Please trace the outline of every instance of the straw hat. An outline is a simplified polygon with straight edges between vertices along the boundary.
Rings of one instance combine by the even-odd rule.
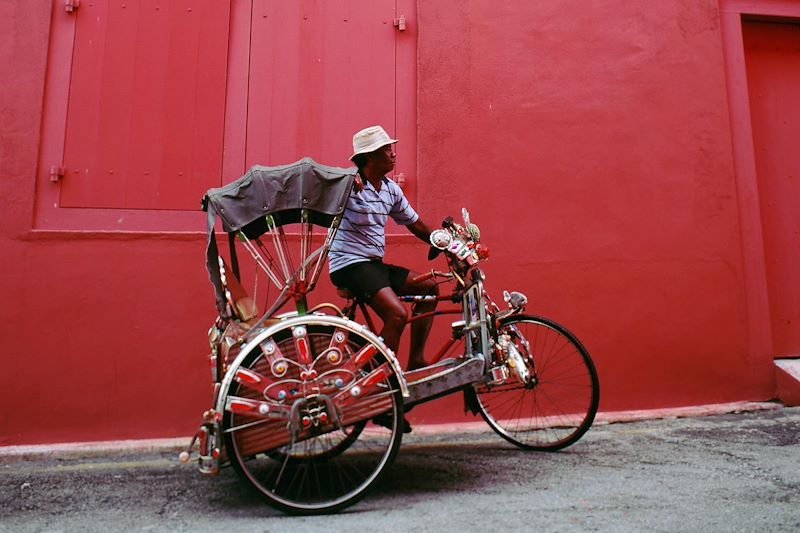
[[[359,154],[363,154],[372,152],[384,146],[398,142],[397,140],[391,139],[385,130],[380,126],[371,126],[356,133],[353,137],[353,142],[354,154],[350,157],[351,162],[355,156]]]

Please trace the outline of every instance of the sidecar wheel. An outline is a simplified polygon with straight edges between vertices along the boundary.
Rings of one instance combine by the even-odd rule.
[[[391,464],[399,448],[402,436],[403,405],[398,381],[384,355],[375,349],[369,357],[363,357],[364,349],[371,346],[370,342],[354,328],[332,325],[321,319],[321,324],[300,324],[296,321],[264,338],[245,356],[238,368],[244,377],[259,380],[266,387],[254,386],[245,379],[232,381],[226,393],[226,406],[251,400],[266,401],[270,407],[270,416],[260,416],[227,408],[222,418],[226,450],[235,469],[270,505],[291,514],[322,514],[336,512],[355,503],[363,497]],[[379,414],[391,421],[389,429],[372,423],[372,419]],[[338,347],[336,357],[328,357],[332,346]],[[292,417],[272,415],[281,412],[292,411]],[[304,346],[297,343],[300,336],[307,341]],[[344,336],[346,341],[333,341]]]

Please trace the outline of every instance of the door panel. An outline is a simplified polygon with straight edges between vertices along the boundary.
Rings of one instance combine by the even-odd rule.
[[[60,206],[65,207],[170,209],[198,209],[198,200],[209,186],[219,186],[221,179],[230,7],[230,1],[154,0],[95,0],[82,3],[75,12],[76,24],[64,154],[65,175],[62,184]]]
[[[759,22],[743,22],[746,65],[764,242],[766,267],[773,340],[775,355],[800,354],[800,146],[797,142],[800,138],[800,25]]]
[[[349,166],[354,131],[378,123],[402,140],[397,152],[402,171],[413,174],[414,130],[404,123],[405,132],[397,132],[397,99],[413,112],[413,68],[414,26],[402,34],[394,27],[397,0],[253,0],[246,5],[248,18],[231,19],[231,0],[141,0],[95,0],[75,10],[75,36],[70,83],[59,207],[194,210],[206,189],[222,183],[223,156],[244,169],[254,164],[278,165],[309,156],[325,164]],[[248,90],[226,95],[230,65],[250,64],[243,70]],[[403,88],[396,85],[396,49],[399,34],[403,44]],[[226,98],[246,98],[246,110],[240,114],[226,115]],[[231,34],[248,34],[249,48],[231,47]]]
[[[246,166],[255,164],[276,165],[292,162],[304,156],[310,156],[321,163],[337,166],[350,166],[348,159],[352,152],[352,135],[361,128],[375,124],[382,124],[392,136],[396,133],[395,30],[393,26],[396,0],[303,0],[288,2],[281,0],[253,0]]]

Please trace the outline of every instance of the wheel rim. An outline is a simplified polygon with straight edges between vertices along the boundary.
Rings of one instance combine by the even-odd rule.
[[[369,345],[368,340],[353,330],[332,326],[308,325],[304,337],[311,353],[305,358],[298,350],[297,327],[280,331],[268,338],[243,361],[241,367],[257,376],[270,378],[270,384],[263,392],[235,380],[228,391],[229,398],[266,399],[272,404],[296,405],[297,419],[276,418],[272,419],[228,410],[225,414],[226,447],[236,469],[270,503],[284,510],[300,513],[330,512],[353,503],[375,482],[397,452],[401,436],[402,407],[396,380],[391,372],[378,372],[388,366],[380,352],[355,365],[354,358]],[[322,409],[328,416],[324,423],[317,420],[292,437],[292,421],[319,414]],[[370,419],[382,413],[388,421],[388,429],[372,423]],[[276,376],[276,354],[289,363]],[[301,379],[300,373],[311,369],[317,373],[317,379]],[[339,350],[336,364],[332,363],[328,355],[335,344]],[[349,394],[355,386],[363,386],[364,395],[356,398]],[[368,393],[364,379],[377,376]],[[272,356],[265,349],[271,342],[274,346]],[[342,335],[346,336],[346,342],[333,342]],[[337,379],[343,380],[336,388],[330,385]],[[280,390],[287,396],[282,400],[278,400]],[[312,364],[295,364],[310,359]]]
[[[510,442],[525,448],[548,450],[560,449],[577,441],[591,425],[596,412],[599,396],[596,371],[584,348],[571,334],[559,326],[543,319],[522,318],[504,323],[499,333],[507,333],[526,361],[533,378],[533,383],[523,384],[512,368],[505,383],[498,385],[482,385],[475,389],[481,413],[493,429]]]

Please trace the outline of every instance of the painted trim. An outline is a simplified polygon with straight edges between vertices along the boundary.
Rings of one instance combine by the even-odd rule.
[[[748,339],[748,357],[751,364],[763,363],[772,358],[773,346],[761,217],[750,111],[742,29],[742,17],[747,15],[774,17],[800,17],[800,2],[792,0],[719,0],[720,24],[727,84],[735,176],[740,217],[742,260],[744,273]]]
[[[783,17],[800,17],[800,3],[796,0],[720,0],[720,11],[727,13],[734,13],[738,14]]]

